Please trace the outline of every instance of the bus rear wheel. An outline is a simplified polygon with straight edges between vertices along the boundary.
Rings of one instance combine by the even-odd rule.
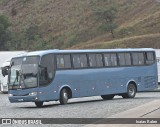
[[[115,95],[102,95],[100,96],[104,99],[102,100],[109,100],[113,99]]]
[[[134,98],[136,94],[136,86],[132,83],[130,83],[127,88],[127,93],[123,94],[122,95],[123,98]]]
[[[38,107],[42,107],[43,105],[43,101],[38,101],[34,103],[36,104],[35,105]]]
[[[59,100],[61,105],[67,104],[69,97],[69,93],[65,88],[61,90],[60,95],[60,100]]]

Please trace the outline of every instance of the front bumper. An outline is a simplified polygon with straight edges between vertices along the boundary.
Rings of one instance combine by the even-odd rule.
[[[38,99],[37,95],[33,96],[10,96],[8,97],[10,102],[12,103],[23,102],[34,102],[38,101]]]

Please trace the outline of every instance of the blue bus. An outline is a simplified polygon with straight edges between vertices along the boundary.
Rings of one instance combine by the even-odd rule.
[[[9,70],[2,69],[3,75],[8,75],[8,79],[9,99],[11,103],[20,102],[34,102],[37,107],[42,107],[44,102],[53,101],[60,101],[60,104],[67,104],[68,99],[81,97],[96,96],[101,96],[105,100],[112,99],[116,95],[122,96],[124,98],[135,98],[136,92],[156,89],[158,87],[157,76],[157,68],[156,57],[154,49],[148,48],[141,48],[137,49],[106,49],[84,50],[49,50],[30,52],[23,56],[16,57],[12,58]]]

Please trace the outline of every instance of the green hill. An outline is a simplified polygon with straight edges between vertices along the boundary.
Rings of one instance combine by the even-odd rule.
[[[33,50],[57,48],[61,49],[68,48],[82,49],[83,48],[105,48],[136,47],[147,47],[160,48],[160,44],[159,40],[160,36],[160,3],[155,0],[0,0],[0,14],[6,15],[9,19],[12,24],[8,29],[13,33],[12,38],[7,44],[9,50],[18,49]],[[118,26],[115,31],[115,38],[112,38],[111,34],[99,28],[100,23],[96,16],[95,17],[94,10],[97,8],[106,8],[109,6],[114,6],[117,10],[116,17],[115,21]]]

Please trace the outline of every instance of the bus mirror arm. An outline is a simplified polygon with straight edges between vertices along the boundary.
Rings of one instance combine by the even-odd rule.
[[[10,66],[12,67],[14,65],[14,61],[13,63],[12,61]]]
[[[41,68],[45,68],[43,66],[39,64],[38,67]]]

